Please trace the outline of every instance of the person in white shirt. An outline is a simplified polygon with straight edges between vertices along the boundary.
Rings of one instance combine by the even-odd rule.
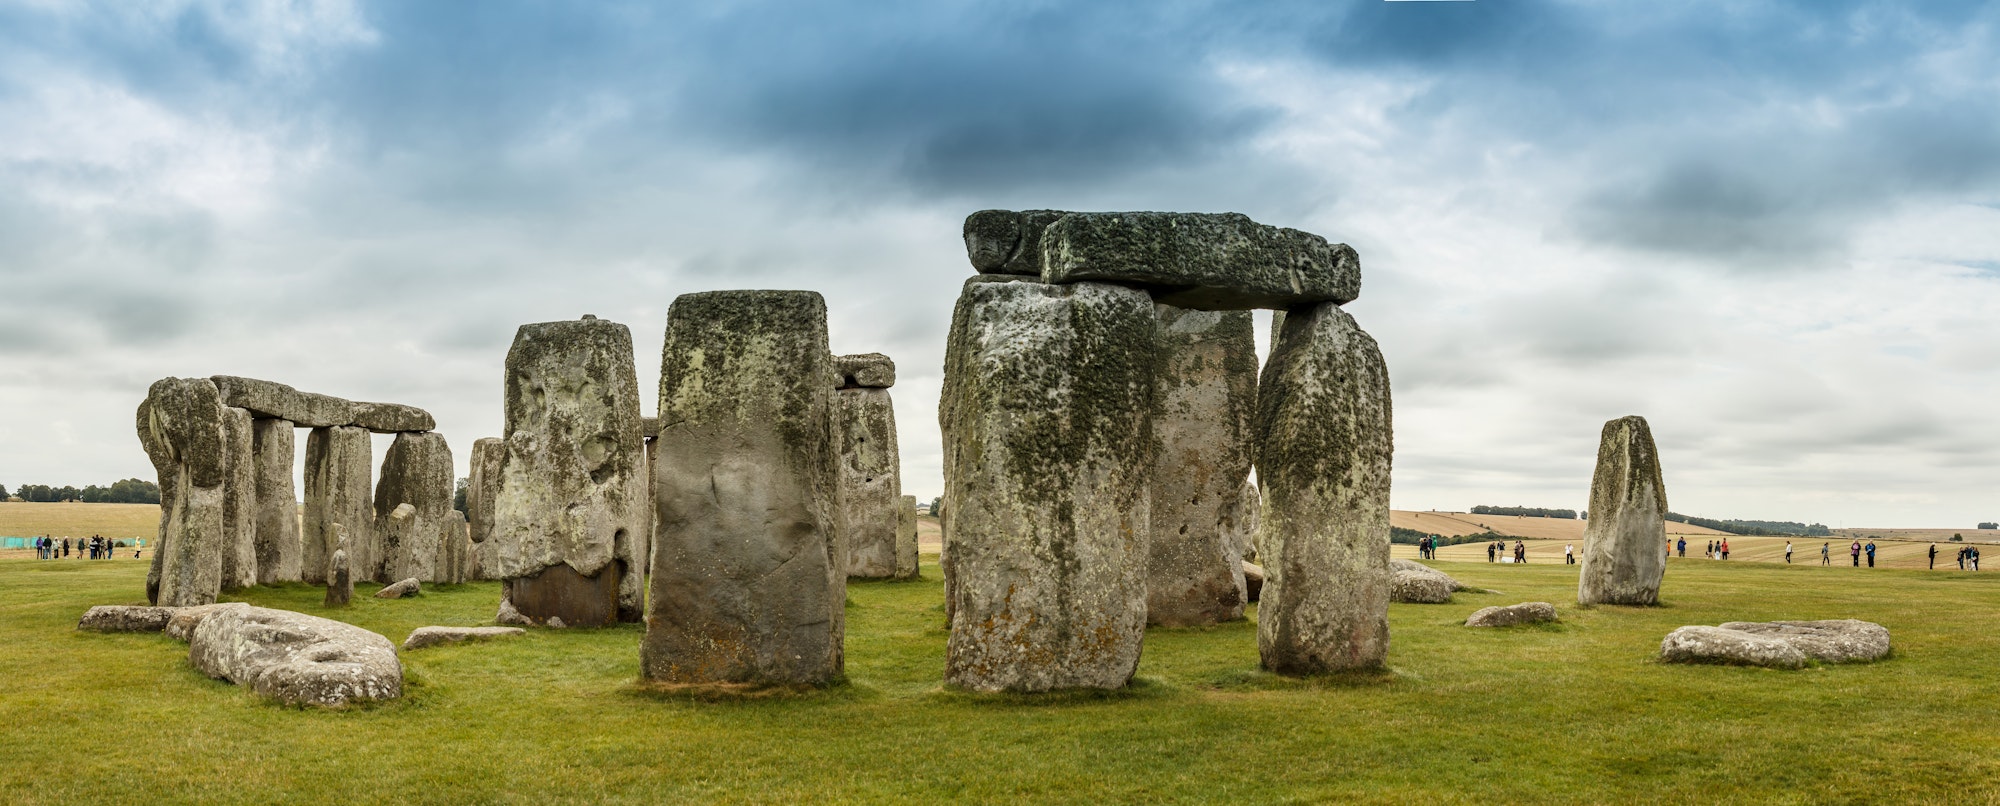
[[[1575,561],[1573,555],[1573,544],[1565,544],[1565,558],[1566,564],[1574,564]]]
[[[1785,549],[1785,562],[1789,565],[1792,561],[1793,547],[1792,543],[1788,539]]]

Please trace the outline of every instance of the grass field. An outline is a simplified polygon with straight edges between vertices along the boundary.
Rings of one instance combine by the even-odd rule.
[[[1465,513],[1430,511],[1396,511],[1391,512],[1392,525],[1432,534],[1452,536],[1482,533],[1489,530],[1513,537],[1554,540],[1581,540],[1586,524],[1585,520],[1501,515],[1477,515]],[[1705,536],[1719,536],[1725,533],[1703,527],[1663,520],[1668,533]]]
[[[155,537],[159,521],[159,506],[152,504],[108,504],[0,502],[0,537],[31,537],[35,536],[80,537],[99,535],[122,539]]]
[[[1488,594],[1460,594],[1452,605],[1393,605],[1389,674],[1295,682],[1259,672],[1253,623],[1149,633],[1137,685],[1121,694],[993,697],[942,690],[941,585],[933,564],[922,581],[850,586],[847,686],[818,693],[715,702],[650,694],[636,686],[639,627],[570,632],[539,630],[514,641],[426,650],[405,655],[408,697],[343,713],[275,707],[190,669],[185,646],[159,635],[98,635],[72,629],[88,605],[140,600],[145,564],[0,560],[0,740],[13,758],[0,767],[0,802],[13,804],[322,802],[497,803],[630,802],[1492,802],[1993,802],[2000,799],[2000,706],[1993,701],[2000,577],[1685,560],[1670,563],[1662,608],[1575,608],[1575,569],[1558,564],[1437,563]],[[1837,617],[1874,619],[1894,633],[1895,654],[1883,663],[1787,671],[1662,665],[1651,661],[1663,634],[1680,625],[1730,620]],[[400,640],[422,624],[486,624],[498,601],[495,583],[435,589],[412,601],[359,600],[336,616]],[[1555,601],[1565,617],[1560,626],[1476,632],[1458,625],[1476,607],[1530,600]],[[255,588],[234,599],[320,614],[318,588]]]

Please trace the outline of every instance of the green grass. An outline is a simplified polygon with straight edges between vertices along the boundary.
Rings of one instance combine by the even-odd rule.
[[[1992,802],[2000,799],[2000,632],[2000,579],[1890,570],[1836,577],[1800,567],[1673,560],[1661,609],[1575,608],[1573,567],[1440,563],[1466,583],[1502,593],[1460,595],[1453,605],[1394,605],[1390,673],[1295,681],[1259,672],[1253,625],[1149,632],[1138,682],[1128,692],[1011,697],[944,691],[941,588],[933,565],[922,582],[851,585],[845,688],[733,700],[653,693],[636,685],[639,628],[534,632],[521,639],[410,652],[405,699],[342,712],[281,708],[191,670],[184,645],[158,635],[87,635],[72,628],[88,605],[141,599],[144,564],[0,560],[0,738],[0,803],[356,802],[430,803],[924,801],[1197,802]],[[1837,617],[1877,620],[1893,631],[1896,653],[1883,663],[1789,671],[1654,664],[1659,639],[1675,626],[1731,620]],[[376,601],[369,585],[340,617],[400,640],[418,625],[488,623],[498,599],[496,584],[434,589],[416,600]],[[1474,608],[1532,600],[1554,601],[1565,618],[1558,626],[1484,631],[1458,626]],[[320,614],[318,588],[252,589],[236,599]]]

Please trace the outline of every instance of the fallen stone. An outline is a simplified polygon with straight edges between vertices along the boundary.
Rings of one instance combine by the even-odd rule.
[[[847,551],[846,573],[850,578],[889,579],[898,575],[898,511],[902,503],[899,454],[894,406],[887,388],[851,387],[834,390],[830,396],[837,455],[837,501],[833,521],[838,541]]]
[[[1292,310],[1264,368],[1259,390],[1257,475],[1264,495],[1259,555],[1267,574],[1257,623],[1262,667],[1281,674],[1296,675],[1381,667],[1388,647],[1388,607],[1391,596],[1389,498],[1393,446],[1389,378],[1377,343],[1334,303]]]
[[[1291,307],[1324,303],[1343,304],[1359,297],[1361,274],[1358,255],[1352,248],[1303,231],[1258,224],[1242,214],[1135,212],[1095,213],[1070,212],[1050,223],[1040,236],[1041,280],[1048,283],[1107,282],[1143,286],[1161,303],[1180,307],[1213,310]]]
[[[533,626],[534,622],[530,620],[519,612],[509,600],[502,599],[495,618],[496,624],[507,625]]]
[[[723,291],[681,295],[671,305],[662,353],[659,407],[662,422],[654,484],[657,524],[641,660],[642,675],[650,681],[675,685],[822,685],[837,681],[843,670],[847,558],[834,530],[832,509],[837,505],[835,454],[830,407],[837,378],[827,343],[826,306],[820,294],[803,291]]]
[[[506,360],[505,447],[489,540],[499,539],[497,573],[505,582],[509,598],[523,615],[541,624],[560,614],[564,624],[586,628],[639,620],[643,613],[645,565],[650,539],[648,479],[631,333],[623,324],[590,318],[521,325]]]
[[[298,499],[294,479],[296,440],[293,423],[288,420],[267,418],[252,421],[252,456],[255,492],[255,553],[259,581],[265,584],[300,581],[302,564]]]
[[[375,598],[388,599],[397,599],[421,594],[421,581],[415,578],[408,578],[398,582],[385,586],[375,594]]]
[[[885,389],[895,386],[896,370],[893,360],[881,353],[838,355],[835,359],[836,370],[840,377],[838,389],[860,388],[872,388]]]
[[[963,237],[968,257],[978,273],[1040,277],[1042,273],[1041,240],[1043,231],[1065,213],[1054,210],[1030,210],[1026,211],[984,210],[968,215],[964,222]]]
[[[250,607],[247,603],[231,602],[194,606],[171,608],[172,613],[162,630],[168,636],[185,642],[189,640],[202,621],[221,611]]]
[[[1656,605],[1666,565],[1664,516],[1668,508],[1657,450],[1645,418],[1631,415],[1607,422],[1602,430],[1580,562],[1578,604]]]
[[[1784,640],[1813,660],[1832,663],[1861,662],[1878,660],[1888,655],[1891,649],[1890,635],[1887,629],[1875,623],[1851,619],[1838,620],[1757,622],[1731,622],[1720,625],[1721,629],[1731,629]]]
[[[101,632],[162,632],[175,612],[173,608],[145,606],[92,606],[81,618],[77,626],[78,630]]]
[[[516,627],[461,627],[427,626],[413,631],[402,645],[404,652],[451,643],[485,640],[502,637],[524,635],[526,630]]]
[[[1159,446],[1150,470],[1150,530],[1147,566],[1147,621],[1152,626],[1202,626],[1243,619],[1245,603],[1239,525],[1247,479],[1252,465],[1258,365],[1252,313],[1245,311],[1198,311],[1157,304],[1159,366],[1155,378],[1156,405],[1152,427]]]
[[[365,578],[383,582],[413,578],[430,582],[447,582],[458,573],[442,563],[452,526],[455,477],[452,453],[444,436],[434,432],[398,434],[384,456],[373,496],[374,514],[382,552],[381,565]],[[393,514],[405,505],[412,507],[408,522],[392,524]]]
[[[393,642],[378,634],[341,622],[294,612],[246,606],[218,612],[203,620],[192,635],[189,660],[202,673],[247,687],[261,696],[287,704],[337,707],[353,703],[397,698],[401,695],[402,671]]]
[[[1760,666],[1788,669],[1802,668],[1808,659],[1805,653],[1781,637],[1710,626],[1684,626],[1668,634],[1661,645],[1660,660],[1669,663],[1710,663]]]
[[[1149,528],[1149,480],[1154,458],[1152,416],[1158,337],[1152,300],[1138,289],[1099,283],[968,282],[957,302],[948,346],[940,411],[944,448],[948,614],[947,683],[970,690],[1028,692],[1078,688],[1116,689],[1127,685],[1138,663],[1146,619],[1146,539]]]
[[[1266,571],[1261,565],[1246,561],[1242,563],[1242,573],[1245,583],[1245,601],[1254,603],[1260,601],[1262,592],[1266,579]]]
[[[304,468],[301,568],[301,580],[311,584],[325,584],[329,579],[328,561],[336,543],[335,523],[345,528],[350,572],[357,579],[373,579],[370,569],[380,565],[380,545],[373,528],[375,516],[372,500],[372,443],[369,431],[354,427],[323,427],[313,429],[308,435]]]
[[[1552,604],[1544,602],[1529,602],[1507,606],[1491,606],[1476,611],[1464,622],[1467,627],[1502,627],[1533,623],[1552,622],[1558,619],[1556,609]]]
[[[1429,604],[1448,603],[1453,592],[1463,588],[1455,579],[1444,573],[1410,560],[1396,558],[1391,560],[1391,601],[1402,603],[1422,603]]]

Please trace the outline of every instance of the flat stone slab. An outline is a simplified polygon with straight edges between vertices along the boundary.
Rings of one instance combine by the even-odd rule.
[[[839,388],[891,388],[895,384],[896,370],[893,360],[883,353],[867,353],[835,356],[835,365],[840,377]]]
[[[1785,639],[1738,630],[1706,626],[1684,626],[1668,634],[1662,642],[1659,659],[1667,663],[1702,663],[1758,666],[1787,669],[1796,669],[1805,666],[1807,656]]]
[[[249,410],[258,417],[283,419],[308,428],[350,426],[363,428],[376,433],[421,432],[435,430],[435,421],[431,414],[419,408],[399,404],[350,401],[336,397],[300,391],[288,385],[275,382],[217,374],[212,379],[221,394],[223,404]]]
[[[174,608],[170,608],[174,611],[163,629],[164,633],[178,640],[189,641],[197,628],[207,618],[219,612],[250,607],[247,603],[234,602]]]
[[[393,584],[385,586],[375,594],[375,598],[388,599],[396,599],[419,594],[421,590],[421,582],[415,578],[407,578]]]
[[[174,613],[175,608],[143,606],[92,606],[81,618],[77,626],[79,630],[102,632],[161,632],[166,626]]]
[[[526,630],[516,627],[462,627],[426,626],[413,631],[402,645],[404,652],[451,643],[485,640],[502,637],[524,635]]]
[[[1557,611],[1551,603],[1543,602],[1527,602],[1514,605],[1486,607],[1474,612],[1465,622],[1466,627],[1503,627],[1524,624],[1552,622],[1558,620]]]
[[[379,634],[341,622],[300,613],[244,606],[216,611],[200,622],[190,641],[189,661],[204,674],[251,688],[257,694],[286,704],[337,707],[357,702],[397,698],[401,695],[402,671],[394,644]]]
[[[1721,624],[1720,628],[1740,631],[1784,640],[1813,660],[1831,663],[1862,662],[1878,660],[1888,655],[1891,649],[1890,635],[1887,629],[1878,624],[1852,619],[1841,620],[1754,622],[1732,622]]]
[[[1397,558],[1390,561],[1391,581],[1391,601],[1401,603],[1441,604],[1450,602],[1452,593],[1463,588],[1455,579],[1444,573],[1410,560]]]
[[[1303,231],[1260,224],[1241,214],[1141,212],[1083,213],[1071,212],[1049,223],[1039,236],[1040,278],[1046,283],[1107,282],[1144,287],[1161,303],[1186,308],[1221,310],[1288,307],[1329,302],[1342,305],[1359,297],[1361,272],[1358,255],[1352,248]]]

